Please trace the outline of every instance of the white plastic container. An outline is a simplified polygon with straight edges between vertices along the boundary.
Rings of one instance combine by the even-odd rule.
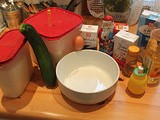
[[[2,36],[0,40],[0,55],[1,53],[0,60],[0,86],[4,96],[7,97],[12,98],[16,98],[20,96],[24,91],[29,82],[33,72],[33,69],[31,60],[29,52],[28,43],[24,41],[24,38],[21,33],[17,30],[11,30]]]
[[[37,31],[41,36],[45,43],[51,55],[53,62],[54,65],[56,65],[59,60],[65,55],[75,50],[73,43],[74,38],[78,35],[80,35],[80,33],[79,29],[81,28],[83,20],[81,16],[72,12],[62,9],[54,7],[51,7],[51,8],[43,10],[35,15],[30,17],[25,20],[24,19],[24,23],[27,23],[32,25]],[[36,62],[36,60],[34,56],[33,57],[33,61]]]

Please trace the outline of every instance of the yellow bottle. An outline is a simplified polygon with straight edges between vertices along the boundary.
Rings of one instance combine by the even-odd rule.
[[[148,83],[150,84],[154,84],[158,82],[159,82],[160,78],[160,29],[154,29],[156,30],[152,30],[151,35],[151,36],[146,47],[146,53],[144,58],[143,63],[148,69],[148,73],[147,73],[149,77],[148,79]]]
[[[139,66],[135,68],[130,78],[129,77],[128,87],[129,91],[134,94],[139,95],[144,93],[146,89],[148,80],[146,69],[143,68],[145,67]]]

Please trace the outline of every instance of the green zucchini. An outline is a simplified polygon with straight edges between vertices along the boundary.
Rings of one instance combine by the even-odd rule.
[[[51,57],[47,48],[41,37],[32,25],[28,24],[26,24],[22,23],[20,26],[20,31],[24,36],[27,41],[28,39],[28,41],[32,47],[33,50],[37,59],[40,69],[41,73],[44,83],[48,86],[54,86],[56,83],[56,78],[55,69],[54,69]]]

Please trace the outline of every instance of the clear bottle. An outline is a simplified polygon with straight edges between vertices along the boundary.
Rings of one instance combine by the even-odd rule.
[[[144,67],[140,66],[139,66],[135,68],[134,71],[129,79],[128,84],[128,88],[130,92],[134,94],[139,95],[144,93],[146,89],[148,80],[148,77],[146,73],[147,73],[147,71]]]
[[[124,76],[129,77],[130,77],[133,72],[134,68],[137,67],[137,63],[139,55],[140,49],[139,47],[135,45],[132,45],[128,47],[128,53],[126,59],[126,61],[123,68],[122,73]]]
[[[154,84],[158,82],[159,82],[160,78],[160,29],[156,29],[152,30],[150,38],[146,47],[145,55],[143,60],[143,64],[148,68],[148,72],[147,73],[149,77],[148,82],[150,84]]]

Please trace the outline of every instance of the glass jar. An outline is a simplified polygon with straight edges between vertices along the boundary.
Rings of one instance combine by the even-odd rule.
[[[138,46],[132,45],[128,47],[128,53],[126,59],[126,63],[125,61],[124,67],[122,71],[122,74],[127,77],[130,77],[133,72],[134,68],[137,67],[138,58],[139,56],[140,48]]]

